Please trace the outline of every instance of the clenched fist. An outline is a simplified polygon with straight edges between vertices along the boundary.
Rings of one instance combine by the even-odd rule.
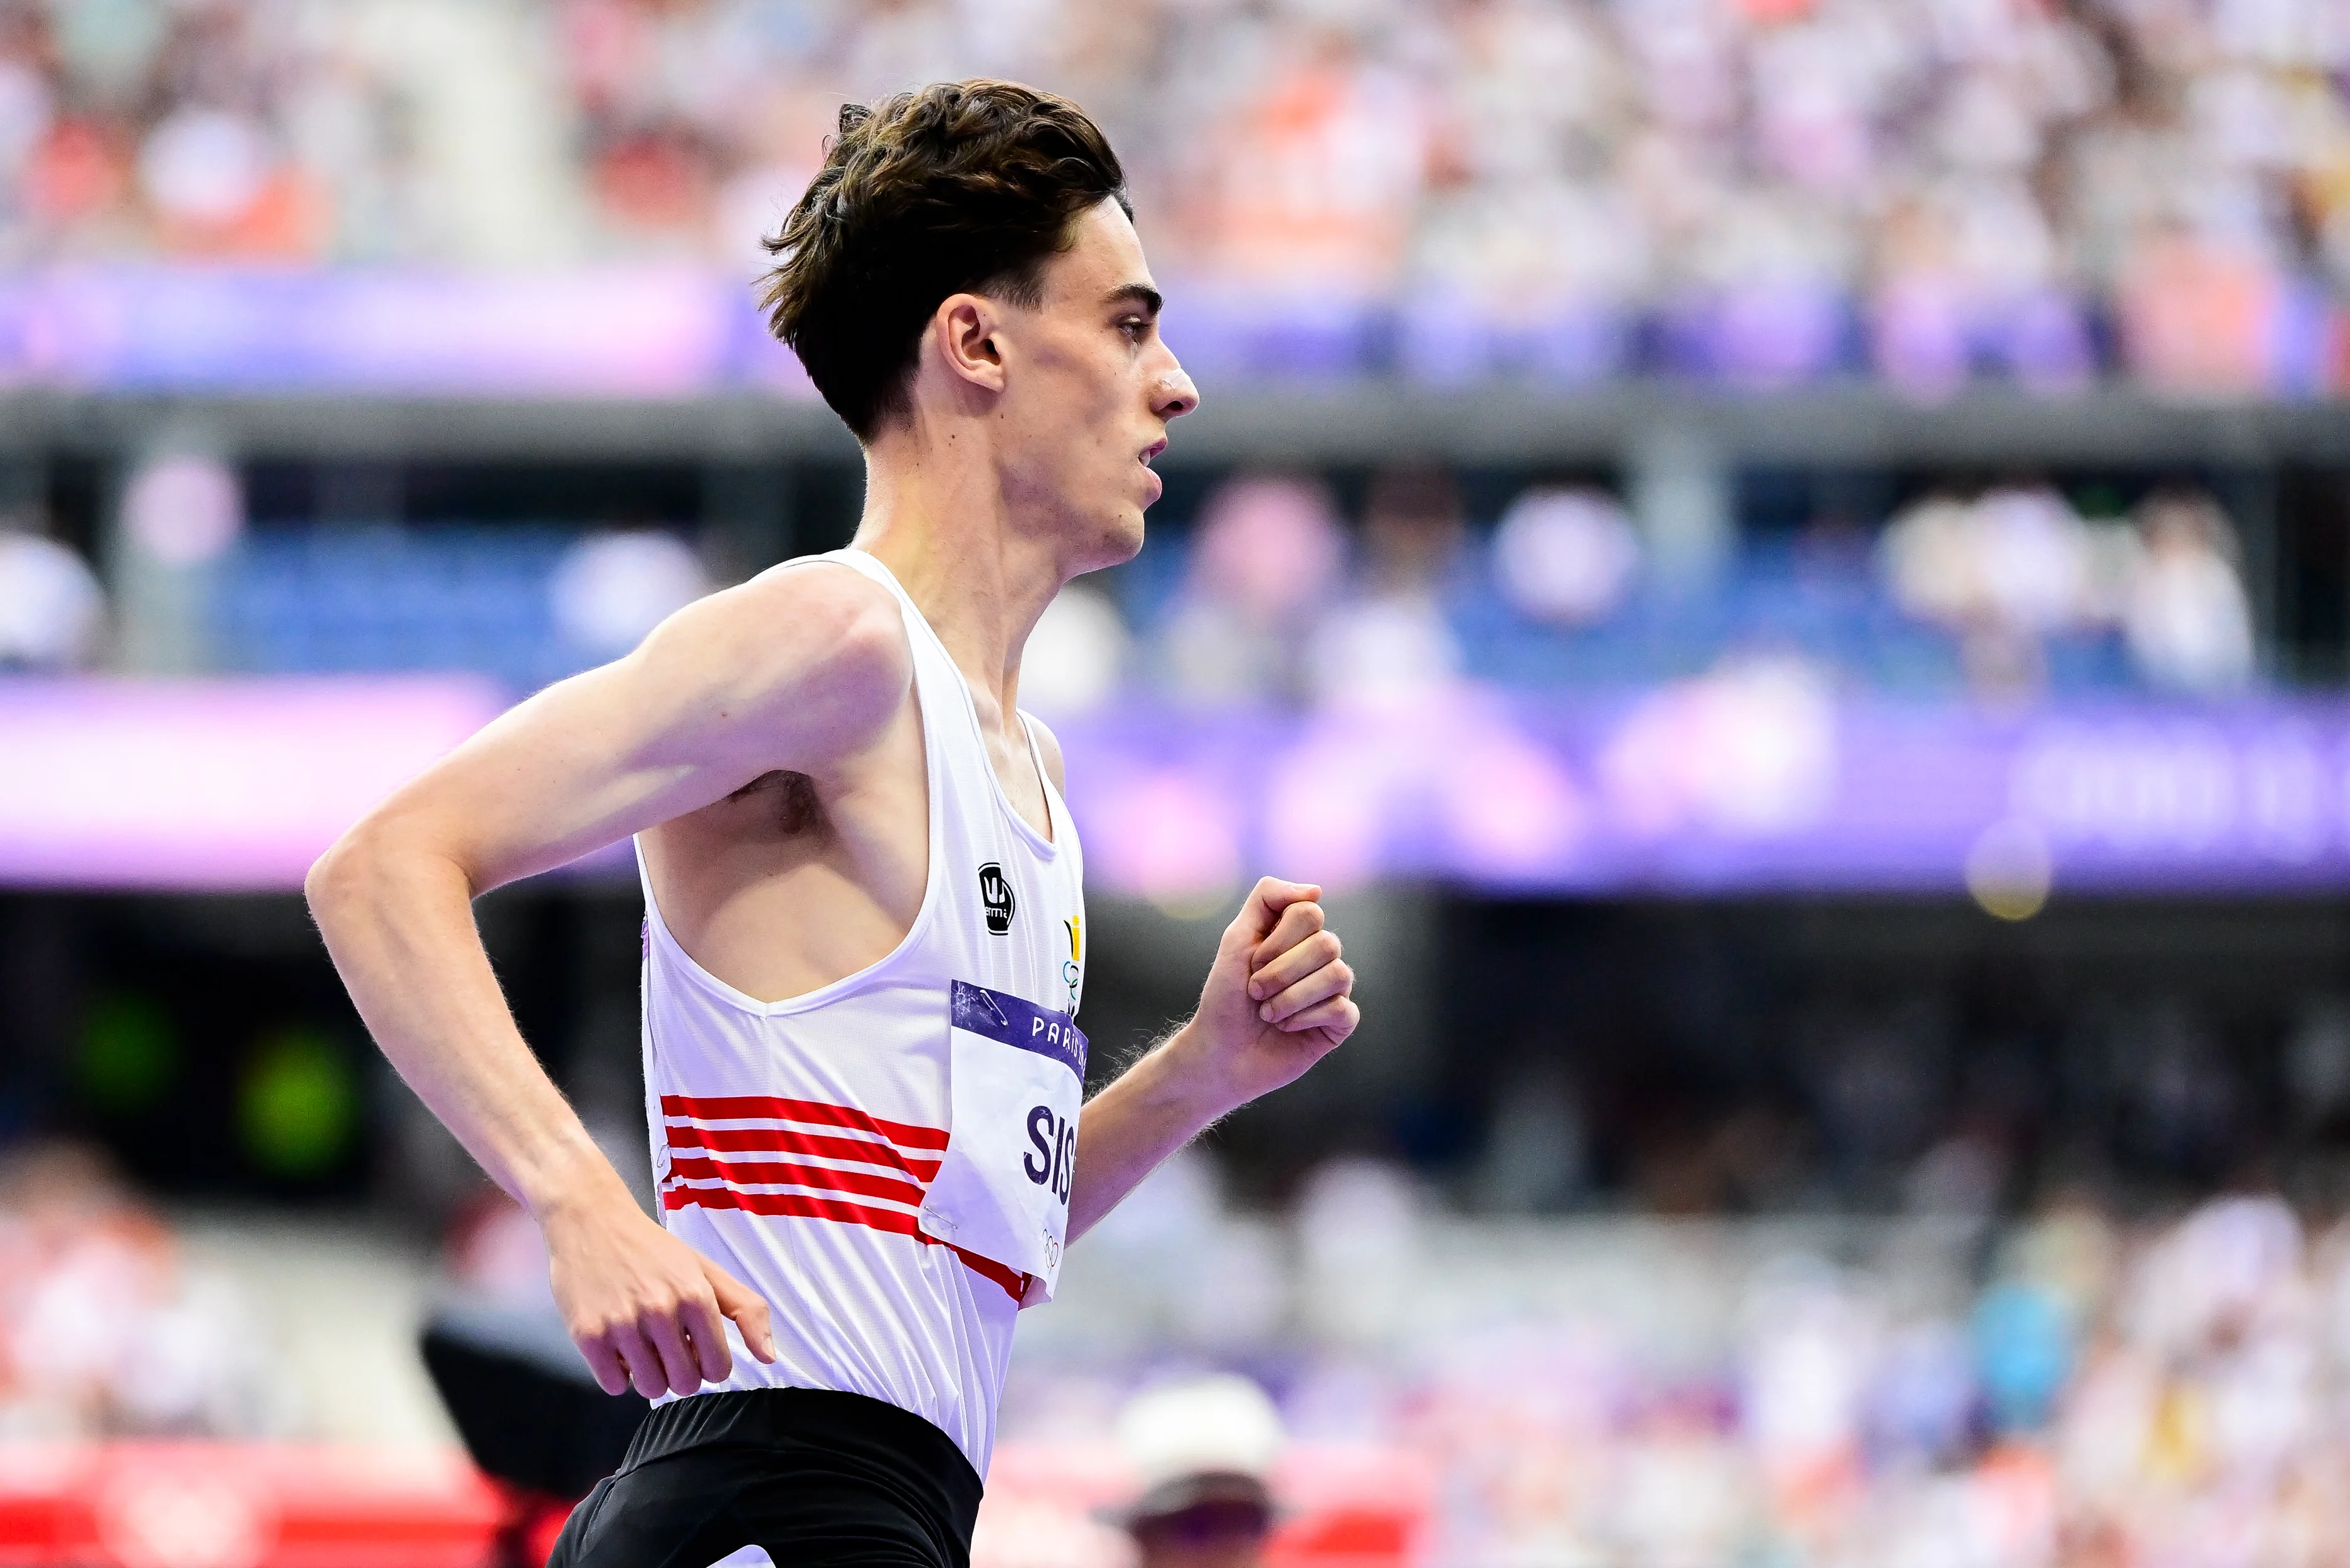
[[[1194,1054],[1186,1068],[1217,1080],[1233,1107],[1295,1080],[1354,1032],[1361,1016],[1352,996],[1354,972],[1343,961],[1341,940],[1326,928],[1318,886],[1263,877],[1223,934],[1202,991],[1201,1004],[1188,1032]]]

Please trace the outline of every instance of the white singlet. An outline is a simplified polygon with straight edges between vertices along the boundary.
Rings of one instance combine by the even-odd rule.
[[[897,950],[869,968],[796,998],[763,1003],[711,975],[684,952],[666,927],[639,850],[647,910],[642,977],[642,1041],[655,1179],[666,1227],[766,1298],[778,1354],[773,1366],[757,1363],[728,1324],[734,1368],[723,1388],[795,1386],[852,1392],[882,1400],[932,1421],[984,1476],[1015,1316],[1027,1282],[1018,1272],[926,1235],[917,1216],[947,1148],[951,1127],[951,994],[957,981],[1025,1001],[1060,1019],[1077,1010],[1084,959],[1082,867],[1076,831],[1021,716],[1048,805],[1052,837],[1040,836],[1009,802],[989,757],[969,689],[941,641],[886,567],[865,552],[842,551],[809,559],[843,564],[889,588],[899,602],[911,650],[928,781],[929,857],[925,896]]]

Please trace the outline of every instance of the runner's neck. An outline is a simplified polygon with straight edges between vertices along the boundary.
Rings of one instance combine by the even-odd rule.
[[[887,566],[928,621],[972,689],[983,722],[1003,725],[1008,734],[1016,706],[1020,658],[1029,633],[1064,582],[1060,563],[1047,535],[1019,524],[996,485],[943,483],[929,470],[908,472],[868,459],[868,500],[852,547],[867,551]]]

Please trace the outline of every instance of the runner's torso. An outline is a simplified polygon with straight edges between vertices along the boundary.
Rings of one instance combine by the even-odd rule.
[[[1075,829],[1027,740],[1050,816],[1049,837],[1014,811],[991,758],[969,688],[943,646],[882,565],[861,552],[829,556],[889,589],[900,605],[912,659],[929,826],[921,900],[900,940],[877,962],[785,1001],[760,1001],[703,970],[675,940],[647,874],[642,1034],[655,1177],[666,1225],[769,1299],[779,1359],[764,1366],[735,1344],[734,1372],[723,1387],[801,1386],[866,1394],[922,1417],[942,1429],[983,1475],[1022,1280],[1018,1272],[924,1235],[917,1216],[946,1151],[951,1125],[950,999],[958,981],[1062,1016],[1077,1007],[1084,955],[1081,863]]]

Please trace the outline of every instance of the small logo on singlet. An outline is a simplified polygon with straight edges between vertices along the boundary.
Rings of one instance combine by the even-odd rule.
[[[1008,935],[1015,912],[1015,898],[1010,882],[1004,876],[999,863],[988,862],[979,867],[979,881],[987,929],[991,934]]]

